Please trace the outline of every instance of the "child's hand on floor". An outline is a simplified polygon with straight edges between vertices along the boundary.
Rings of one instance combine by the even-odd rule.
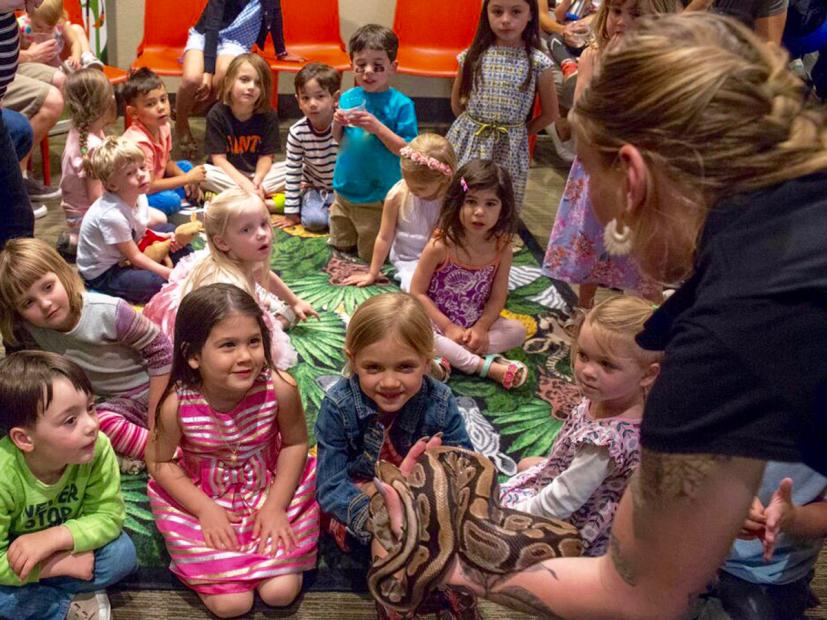
[[[253,537],[260,536],[260,541],[258,549],[258,554],[263,554],[269,549],[270,555],[275,555],[280,545],[289,553],[295,549],[298,543],[295,534],[292,529],[285,511],[279,508],[269,507],[265,504],[257,514],[254,522]]]
[[[472,352],[479,355],[483,354],[488,350],[489,342],[489,336],[488,331],[476,325],[465,330],[463,337],[463,344]]]
[[[33,568],[62,549],[61,539],[56,534],[55,527],[37,532],[23,535],[15,539],[10,545],[6,554],[10,567],[21,580],[25,582]]]
[[[309,303],[302,299],[300,299],[291,307],[299,320],[304,321],[310,316],[313,316],[318,319],[320,318],[318,312]]]
[[[197,515],[201,526],[205,544],[212,548],[224,550],[237,550],[238,546],[237,536],[231,524],[241,522],[240,516],[223,508],[211,501],[208,506],[201,514]]]
[[[285,214],[283,218],[276,222],[275,227],[282,229],[298,225],[300,224],[300,216],[297,214]]]

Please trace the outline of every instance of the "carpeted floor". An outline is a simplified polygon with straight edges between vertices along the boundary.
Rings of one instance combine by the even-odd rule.
[[[521,456],[546,453],[565,413],[577,396],[568,378],[568,342],[556,326],[573,294],[569,288],[539,275],[538,253],[544,249],[567,172],[553,153],[551,144],[541,139],[530,175],[522,218],[527,232],[522,235],[527,244],[516,253],[506,314],[525,323],[529,337],[522,348],[507,355],[527,362],[532,374],[526,385],[510,394],[491,382],[455,374],[449,383],[457,395],[477,447],[492,458],[504,475],[512,471]],[[371,294],[396,288],[392,285],[360,289],[336,286],[335,282],[355,268],[353,264],[331,255],[322,236],[309,235],[299,228],[278,232],[272,263],[294,290],[313,303],[323,316],[289,331],[302,361],[292,370],[300,385],[311,431],[325,388],[340,372],[346,319],[356,305]],[[145,495],[145,477],[133,475],[122,480],[128,515],[126,526],[139,548],[141,570],[111,594],[114,618],[206,618],[211,617],[193,593],[183,588],[166,569],[167,556],[161,540],[154,528]],[[305,595],[288,609],[274,610],[259,604],[249,618],[274,618],[278,617],[355,619],[374,617],[374,606],[364,587],[365,556],[343,557],[328,540],[321,540],[319,569],[307,575]],[[47,216],[36,223],[36,235],[53,244],[64,225],[58,203],[52,202]],[[528,617],[483,601],[482,608],[485,618],[524,618]],[[52,139],[52,170],[57,170],[63,141],[60,137]],[[827,576],[819,570],[813,587],[820,596],[827,597]],[[826,610],[815,608],[807,618],[827,618]],[[203,132],[203,119],[195,119],[195,135]]]

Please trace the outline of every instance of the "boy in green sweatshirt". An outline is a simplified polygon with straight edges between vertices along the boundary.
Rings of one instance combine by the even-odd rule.
[[[0,430],[5,434],[0,443],[0,616],[6,618],[64,619],[68,616],[110,618],[106,588],[136,569],[135,547],[122,529],[125,511],[121,495],[118,464],[108,439],[99,429],[91,385],[82,370],[74,363],[54,353],[24,351],[10,355],[0,363]]]

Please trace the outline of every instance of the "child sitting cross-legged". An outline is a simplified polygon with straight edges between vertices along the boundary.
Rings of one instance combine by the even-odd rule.
[[[170,105],[166,88],[158,75],[148,68],[141,68],[130,73],[129,78],[118,90],[125,107],[125,113],[131,123],[122,136],[137,144],[144,153],[146,166],[151,176],[147,196],[150,207],[157,209],[168,216],[182,209],[184,199],[197,200],[202,196],[199,185],[205,178],[204,165],[193,166],[188,160],[171,161],[172,140],[170,125]]]
[[[89,288],[120,297],[134,303],[144,303],[157,293],[169,276],[170,268],[156,262],[141,252],[138,245],[147,234],[149,215],[146,195],[151,181],[144,162],[144,153],[138,146],[122,138],[109,137],[91,156],[90,164],[94,176],[102,181],[105,192],[92,205],[84,217],[80,230],[77,257],[78,270]],[[178,247],[173,239],[171,259],[173,263],[192,250],[189,246]],[[156,233],[157,237],[165,237],[173,233]]]
[[[100,433],[90,383],[81,369],[74,363],[54,353],[27,351],[12,354],[0,363],[0,425],[5,436],[0,441],[0,571],[0,618],[64,619],[69,612],[73,618],[110,618],[110,606],[104,590],[125,577],[136,568],[136,552],[131,539],[121,530],[126,511],[120,492],[120,478],[115,455],[106,436]]]

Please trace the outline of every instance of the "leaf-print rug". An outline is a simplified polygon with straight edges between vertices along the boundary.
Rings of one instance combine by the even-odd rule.
[[[546,454],[567,413],[579,399],[570,379],[568,340],[558,327],[576,298],[569,287],[543,276],[536,257],[540,255],[527,233],[522,234],[526,244],[516,250],[509,280],[509,296],[503,315],[523,322],[528,336],[522,348],[507,352],[507,357],[525,362],[531,372],[526,384],[510,392],[491,381],[454,372],[449,383],[455,393],[475,447],[494,462],[503,476],[514,474],[520,457]],[[365,266],[330,250],[326,236],[307,233],[301,226],[276,231],[276,241],[271,265],[291,288],[320,312],[320,319],[302,323],[288,331],[300,361],[290,371],[297,380],[305,409],[311,445],[316,444],[312,429],[325,392],[341,375],[346,324],[355,307],[370,296],[398,289],[391,266],[386,266],[387,283],[363,288],[338,286],[345,277]],[[122,477],[122,487],[127,509],[126,528],[138,548],[140,570],[120,586],[129,589],[163,589],[183,587],[167,569],[169,560],[163,541],[154,526],[146,494],[146,476],[142,475]],[[319,546],[319,568],[305,578],[305,589],[327,591],[366,591],[365,576],[369,558],[366,550],[348,555],[340,553],[330,537],[322,535]]]

